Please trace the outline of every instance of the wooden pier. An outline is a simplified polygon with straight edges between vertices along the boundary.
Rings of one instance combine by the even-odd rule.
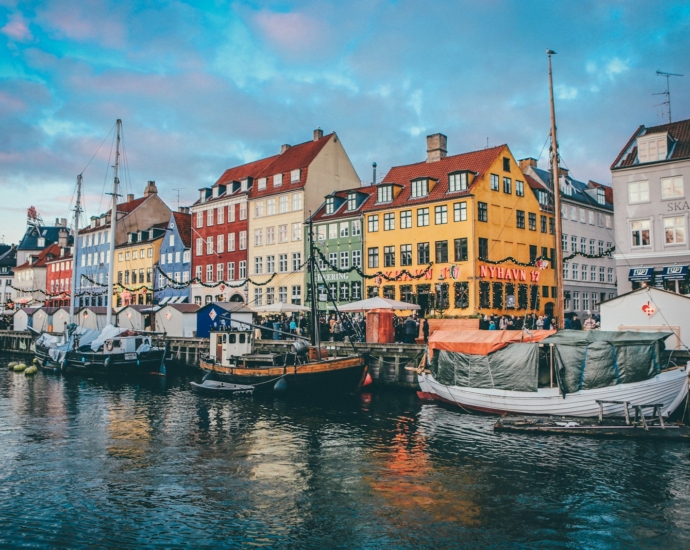
[[[425,349],[423,345],[355,343],[356,352],[369,354],[370,373],[376,385],[414,389],[418,389],[417,373],[405,367],[416,367],[421,359]],[[197,338],[162,338],[155,341],[155,345],[168,345],[168,357],[181,366],[197,367],[200,355],[209,352],[209,340]],[[29,332],[0,331],[0,351],[31,354],[32,339]],[[291,340],[256,340],[257,353],[287,353],[293,344]],[[341,357],[354,353],[353,346],[346,342],[322,342],[322,347],[326,348],[331,356]]]

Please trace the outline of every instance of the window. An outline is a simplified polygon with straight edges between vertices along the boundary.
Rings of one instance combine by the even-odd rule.
[[[541,217],[540,215],[540,227],[541,233],[546,233],[547,231],[547,217],[542,215]]]
[[[454,240],[454,261],[458,262],[461,261],[467,261],[468,257],[468,242],[467,238],[459,238]]]
[[[287,272],[288,270],[288,255],[286,254],[280,254],[279,257],[279,267],[278,271],[281,272]]]
[[[340,268],[343,269],[348,269],[349,267],[349,262],[350,256],[348,251],[341,251],[340,254]]]
[[[379,250],[377,247],[368,248],[368,268],[379,268]]]
[[[285,286],[280,286],[278,290],[278,301],[281,303],[287,303],[287,287]]]
[[[454,192],[467,190],[468,176],[467,172],[462,172],[456,173],[449,174],[449,192]]]
[[[257,201],[254,206],[255,206],[254,210],[255,210],[254,214],[255,218],[259,218],[263,216],[264,210],[264,205],[263,201]]]
[[[479,246],[479,259],[488,259],[489,253],[488,243],[488,239],[484,238],[479,238],[478,242]]]
[[[202,273],[202,266],[198,265],[197,265],[195,269],[195,276],[198,281],[201,281]],[[161,285],[160,285],[158,286],[163,286]]]
[[[302,257],[301,252],[295,252],[297,253],[292,253],[292,269],[294,272],[299,271],[302,267]]]
[[[213,282],[213,265],[209,263],[206,267],[206,282]]]
[[[613,268],[608,268],[607,271],[607,282],[609,283],[613,283]]]
[[[352,223],[352,237],[361,235],[361,222],[358,218],[358,220],[353,220]]]
[[[410,228],[412,227],[411,216],[411,210],[404,210],[406,211],[401,211],[400,216],[400,228],[403,229]]]
[[[212,226],[214,222],[214,209],[211,209],[207,210],[207,226]]]
[[[213,254],[213,238],[214,237],[210,236],[208,237],[207,238],[207,248],[206,252],[208,256],[209,255]]]
[[[279,239],[278,240],[279,243],[284,243],[288,242],[288,237],[287,224],[283,224],[278,226]]]
[[[599,282],[606,282],[605,269],[604,267],[599,267]]]
[[[357,207],[357,197],[356,193],[352,192],[347,194],[347,209],[348,211],[352,211],[356,209]]]
[[[562,249],[563,251],[567,251],[568,249],[568,237],[566,234],[562,234]]]
[[[564,279],[568,279],[569,277],[569,266],[568,262],[564,262],[563,267],[563,277]]]
[[[638,161],[641,163],[651,162],[666,159],[668,148],[668,134],[664,132],[660,134],[653,134],[642,136],[637,139]]]
[[[516,195],[522,197],[524,196],[524,182],[516,179],[515,183]]]
[[[441,206],[435,206],[435,225],[448,224],[448,217],[447,208],[446,204]]]
[[[536,260],[537,256],[537,246],[535,245],[531,245],[529,246],[530,258],[530,262],[534,262]]]
[[[395,267],[395,246],[384,246],[384,267]]]
[[[338,225],[337,223],[333,223],[328,226],[329,239],[337,239],[338,237]]]
[[[492,191],[498,191],[499,189],[499,179],[498,175],[494,174],[490,174],[490,187]]]
[[[573,265],[572,263],[572,279],[574,280],[578,280],[579,277],[578,274],[579,265],[574,263]]]
[[[588,251],[586,249],[587,243],[587,239],[583,237],[581,237],[580,240],[580,252],[584,254]]]
[[[550,217],[549,220],[549,233],[552,235],[556,234],[555,233],[555,219]]]
[[[266,289],[266,305],[270,305],[274,304],[274,295],[275,289],[272,287]]]
[[[275,213],[275,199],[273,198],[268,198],[266,204],[266,211],[267,215],[274,215]]]
[[[271,245],[275,243],[275,228],[272,226],[266,228],[266,245]]]
[[[604,189],[598,187],[597,192],[597,203],[601,205],[605,205],[605,193]]]
[[[202,228],[203,226],[203,213],[202,211],[198,211],[196,214],[196,227],[198,228]]]
[[[665,238],[665,244],[682,244],[686,242],[685,231],[685,217],[670,217],[663,219],[664,232]]]
[[[228,206],[228,222],[235,222],[235,206],[234,204]]]
[[[297,285],[296,285],[291,288],[292,294],[291,301],[293,305],[301,305],[301,286]]]
[[[628,183],[628,193],[629,203],[631,204],[649,201],[649,181],[640,181],[638,182],[632,182]]]
[[[279,197],[279,213],[284,213],[288,211],[288,195],[284,195]]]
[[[283,177],[282,172],[281,174],[277,174],[273,176],[273,185],[274,187],[278,187],[282,186],[282,181]]]
[[[651,244],[650,233],[650,220],[640,220],[631,222],[631,235],[632,247],[648,246]]]
[[[487,203],[482,202],[478,202],[478,221],[484,222],[488,222],[488,208]]]
[[[573,293],[573,310],[579,310],[580,308],[580,301],[579,297],[580,293],[576,291],[574,292]]]
[[[590,281],[595,282],[596,282],[597,279],[596,274],[597,270],[596,266],[591,266],[590,269]]]
[[[662,199],[673,199],[680,198],[684,196],[683,180],[682,176],[674,176],[676,177],[661,178],[661,193]]]
[[[511,178],[505,177],[503,179],[503,192],[507,194],[511,194],[512,192],[512,183]]]
[[[588,266],[584,264],[583,263],[581,267],[582,269],[581,274],[582,272],[581,280],[583,281],[587,281],[588,279],[588,270],[587,272]]]
[[[266,273],[271,274],[275,271],[275,256],[273,255],[268,255],[266,258]]]
[[[224,235],[220,234],[222,235],[217,235],[216,242],[216,248],[217,246],[216,252],[220,254],[224,252]],[[172,263],[172,260],[170,252],[168,255],[168,263]],[[178,255],[177,261],[179,262],[179,253],[177,253]]]
[[[297,211],[302,210],[302,194],[300,193],[293,193],[292,198],[292,209],[293,211]]]
[[[590,225],[594,225],[595,224],[594,217],[594,212],[590,210],[589,212],[588,210],[588,222]]]
[[[503,171],[508,172],[510,172],[510,158],[506,157],[503,157]]]
[[[577,221],[577,209],[575,206],[571,206],[570,209],[570,217],[572,221]]]
[[[454,222],[467,221],[467,206],[466,202],[462,202],[458,203],[454,203]]]
[[[239,234],[239,249],[242,250],[246,250],[247,248],[247,232],[246,230],[244,231],[240,231]]]
[[[606,215],[605,218],[605,224],[606,228],[611,229],[612,227],[612,219],[610,215]]]
[[[266,189],[267,183],[267,178],[265,177],[261,177],[263,178],[259,178],[257,183],[258,185],[258,190],[262,190]]]
[[[369,216],[368,217],[368,232],[377,232],[378,230],[379,220],[378,215],[371,215]]]
[[[602,213],[597,213],[597,222],[598,227],[604,227],[604,217]]]
[[[228,236],[228,252],[232,252],[235,251],[235,233],[229,233]]]
[[[254,274],[262,274],[263,272],[263,258],[259,256],[255,258]]]
[[[228,262],[227,265],[227,280],[231,280],[229,281],[235,280],[235,262]]]
[[[357,267],[361,267],[361,251],[357,250],[353,250],[352,253],[352,265]]]
[[[393,213],[385,213],[384,216],[384,231],[394,230],[395,228],[395,214]]]
[[[603,255],[604,253],[604,242],[602,241],[598,241],[598,253],[599,255]]]
[[[418,243],[417,247],[418,259],[417,264],[422,265],[430,263],[430,249],[428,241],[423,243]]]
[[[247,204],[245,201],[244,203],[240,203],[239,208],[239,219],[242,220],[246,220],[247,218]]]
[[[296,169],[291,171],[291,183],[296,183],[300,181],[301,177],[301,169]]]
[[[196,256],[201,256],[203,253],[203,238],[197,238],[196,241]],[[83,255],[82,257],[82,261],[84,259]],[[122,258],[120,258],[120,261],[122,261]],[[122,256],[122,254],[119,255]]]
[[[216,280],[218,281],[222,281],[223,279],[224,268],[224,264],[220,263],[222,264],[217,264],[216,269]]]
[[[353,282],[351,285],[351,300],[357,300],[361,299],[361,283],[359,282]]]
[[[578,237],[576,236],[572,236],[571,239],[571,252],[577,252],[578,242]]]
[[[429,207],[425,208],[419,208],[417,211],[417,227],[429,226]]]
[[[400,245],[400,266],[412,266],[412,248],[410,244]]]
[[[585,310],[589,310],[589,293],[587,292],[583,292],[583,309]]]
[[[262,306],[263,296],[263,289],[259,287],[254,289],[254,305],[258,306]],[[264,181],[265,183],[265,179],[264,177]]]
[[[302,224],[301,222],[297,222],[292,224],[292,241],[301,241],[302,239]]]
[[[525,227],[525,212],[520,210],[516,210],[516,227],[522,229],[526,228]]]
[[[382,203],[391,202],[393,198],[392,187],[391,185],[380,185],[377,190],[377,202]]]
[[[428,179],[420,179],[411,181],[411,198],[415,198],[424,197],[428,195]]]

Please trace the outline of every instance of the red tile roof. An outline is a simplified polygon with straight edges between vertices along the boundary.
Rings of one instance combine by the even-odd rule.
[[[264,171],[267,167],[279,157],[279,155],[276,155],[269,157],[252,162],[239,166],[227,169],[214,185],[214,187],[221,184],[226,185],[234,181],[241,181],[249,177],[256,179],[260,173]]]
[[[607,185],[596,182],[589,180],[588,183],[588,187],[595,189],[600,188],[604,189],[605,195],[605,199],[607,203],[613,204],[613,188]]]
[[[173,212],[174,219],[182,242],[185,248],[191,248],[192,236],[192,215],[190,214],[178,212]]]
[[[417,204],[442,200],[448,196],[448,174],[455,172],[465,170],[477,173],[475,182],[484,175],[491,165],[507,146],[502,145],[477,151],[450,156],[435,162],[423,162],[391,168],[382,181],[377,186],[388,184],[397,184],[404,187],[391,202],[381,204],[367,201],[366,211],[385,209],[402,206],[410,203]],[[411,199],[411,180],[424,177],[438,180],[428,196]],[[450,193],[452,197],[470,194],[474,183],[465,191]]]
[[[40,252],[33,264],[28,261],[21,265],[14,268],[15,273],[18,270],[22,269],[40,267],[46,267],[47,262],[55,258],[60,256],[61,247],[56,242]]]
[[[143,197],[126,202],[118,204],[117,208],[119,213],[124,213],[128,215],[146,201],[151,195],[147,197]],[[78,231],[80,235],[102,230],[110,227],[110,222],[92,228],[89,226]],[[110,211],[109,209],[105,214],[109,215]],[[118,216],[118,224],[120,219]]]
[[[367,204],[373,202],[371,197],[376,195],[377,190],[376,186],[369,186],[365,187],[361,187],[348,190],[337,191],[327,196],[335,196],[344,200],[332,214],[326,214],[326,204],[325,202],[320,206],[312,217],[313,222],[359,216],[366,208]],[[351,211],[347,210],[347,197],[349,193],[353,191],[367,195],[361,205],[355,210]]]
[[[549,189],[540,182],[531,176],[527,174],[524,174],[526,179],[526,181],[530,188],[534,190],[541,190],[550,191]]]
[[[659,133],[668,132],[675,143],[671,145],[670,155],[665,161],[672,161],[682,159],[690,158],[690,119],[647,128],[642,125],[635,131],[625,146],[618,155],[611,166],[611,170],[628,167],[634,165],[637,158],[637,147],[635,143],[636,139],[645,135]]]

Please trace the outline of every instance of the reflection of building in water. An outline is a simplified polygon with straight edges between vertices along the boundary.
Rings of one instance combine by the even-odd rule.
[[[142,459],[148,451],[152,438],[152,429],[147,412],[126,396],[117,395],[114,402],[110,403],[108,409],[108,420],[107,429],[109,440],[106,447],[109,454],[119,458]]]

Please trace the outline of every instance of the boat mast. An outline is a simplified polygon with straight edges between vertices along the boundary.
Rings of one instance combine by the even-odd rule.
[[[315,273],[316,269],[315,262],[316,260],[314,252],[313,231],[313,220],[310,215],[309,222],[309,258],[308,265],[311,289],[311,307],[313,338],[313,342],[315,346],[318,359],[321,360],[320,336],[319,327],[317,303],[317,290],[315,282]]]
[[[562,274],[563,266],[563,257],[562,236],[561,213],[560,187],[559,178],[559,158],[558,149],[552,76],[552,69],[551,56],[557,53],[549,49],[546,51],[548,58],[549,88],[550,96],[551,128],[551,144],[550,167],[551,171],[552,189],[554,200],[555,234],[556,243],[555,250],[556,254],[554,271],[557,294],[557,325],[558,329],[564,329],[564,291],[562,286],[563,278]]]
[[[82,174],[77,175],[77,187],[76,200],[74,212],[73,247],[71,287],[69,312],[70,318],[70,323],[74,323],[75,305],[76,298],[78,255],[78,236],[80,215],[82,211],[80,202],[81,198]]]
[[[119,185],[118,171],[119,163],[119,151],[120,143],[121,119],[117,119],[117,133],[114,171],[113,190],[111,194],[112,203],[111,210],[111,220],[109,246],[107,287],[106,304],[106,325],[112,324],[112,306],[111,301],[113,293],[114,265],[114,254],[116,233],[117,213],[117,204]]]

